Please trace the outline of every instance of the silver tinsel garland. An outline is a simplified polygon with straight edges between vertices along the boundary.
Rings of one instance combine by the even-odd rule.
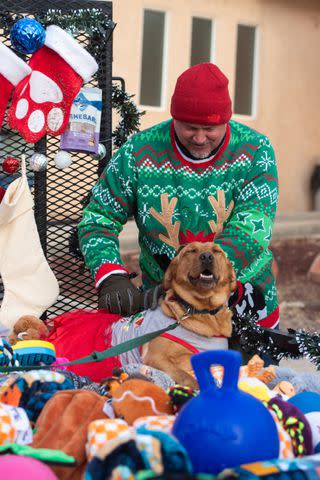
[[[319,333],[315,332],[311,333],[307,332],[303,329],[299,329],[299,330],[295,332],[295,338],[297,343],[299,347],[299,350],[304,357],[310,360],[316,366],[319,371],[320,369],[320,337]]]

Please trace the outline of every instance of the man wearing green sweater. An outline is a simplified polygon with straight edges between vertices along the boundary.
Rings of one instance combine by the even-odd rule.
[[[230,120],[232,112],[227,79],[217,66],[210,63],[202,63],[189,68],[178,78],[171,102],[171,119],[134,135],[115,153],[93,189],[90,203],[84,210],[79,232],[81,249],[99,292],[99,307],[126,316],[147,308],[155,308],[161,290],[160,286],[166,265],[174,256],[180,245],[194,241],[214,241],[221,246],[234,267],[239,281],[239,289],[234,299],[238,314],[253,313],[260,325],[273,328],[278,324],[279,314],[275,281],[271,270],[272,254],[268,248],[276,212],[278,196],[277,170],[273,148],[267,137],[240,123]],[[144,292],[133,285],[120,257],[118,237],[129,216],[134,216],[139,231],[140,257]],[[263,295],[263,301],[256,305],[255,289],[258,285]]]

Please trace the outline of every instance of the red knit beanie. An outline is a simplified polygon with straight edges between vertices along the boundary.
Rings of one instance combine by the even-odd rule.
[[[231,101],[228,90],[228,80],[218,67],[211,63],[201,63],[189,68],[178,77],[173,95],[171,101],[171,114],[174,119],[189,123],[203,125],[215,125],[227,123],[230,119],[232,114],[231,105]]]

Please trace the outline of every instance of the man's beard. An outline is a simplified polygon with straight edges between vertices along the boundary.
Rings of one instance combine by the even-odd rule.
[[[192,159],[201,161],[211,157],[215,155],[220,148],[224,141],[225,137],[225,134],[219,144],[219,145],[212,150],[210,149],[209,145],[205,145],[208,146],[208,150],[203,152],[198,152],[200,151],[192,148],[193,144],[189,144],[191,148],[186,148],[188,147],[184,146],[175,132],[174,134],[177,145],[179,147],[183,154]]]
[[[206,158],[210,156],[212,151],[213,150],[208,149],[208,150],[201,153],[199,151],[188,148],[188,150],[192,156],[193,157],[196,159],[201,160]]]

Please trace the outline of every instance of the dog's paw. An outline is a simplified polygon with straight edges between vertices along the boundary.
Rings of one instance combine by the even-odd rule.
[[[187,387],[189,387],[196,390],[199,389],[198,383],[196,379],[190,374],[181,370],[175,375],[174,376],[173,380],[180,385]]]

